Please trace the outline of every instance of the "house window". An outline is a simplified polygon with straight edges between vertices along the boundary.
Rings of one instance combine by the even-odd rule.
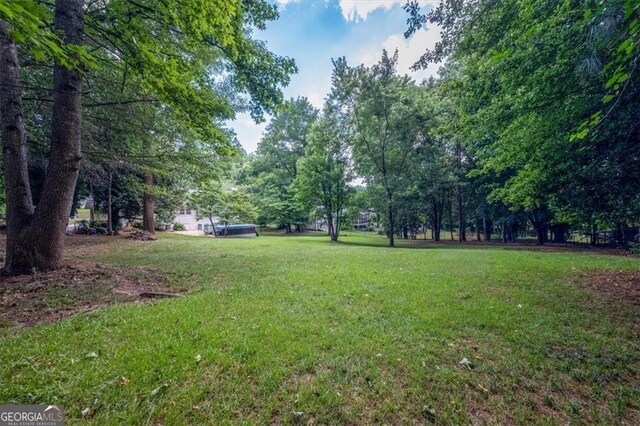
[[[186,207],[179,209],[178,214],[181,215],[189,215],[191,214],[191,210],[187,209]]]
[[[198,230],[201,231],[202,231],[202,224],[198,224]]]

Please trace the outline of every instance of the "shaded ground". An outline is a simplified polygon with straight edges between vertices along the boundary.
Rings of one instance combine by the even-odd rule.
[[[552,243],[548,243],[539,246],[535,240],[524,240],[512,243],[504,243],[499,240],[483,241],[479,241],[471,239],[462,243],[460,242],[448,239],[442,239],[439,241],[420,239],[408,240],[397,238],[395,240],[396,248],[428,249],[429,248],[487,249],[522,250],[546,252],[588,253],[604,255],[625,256],[632,256],[629,252],[623,249],[598,246],[597,247],[586,244],[576,244],[568,243],[564,244]],[[358,238],[353,242],[347,237],[352,236],[359,237],[363,234],[359,232],[344,232],[346,239],[341,240],[339,244],[379,247],[388,245],[388,240],[385,238]],[[283,235],[295,235],[293,234],[280,234]],[[314,232],[312,235],[319,235]]]
[[[160,297],[176,296],[185,290],[168,284],[167,277],[153,269],[139,267],[121,268],[93,263],[73,263],[58,271],[13,277],[0,278],[0,327],[12,326],[17,327],[29,326],[95,310],[102,307],[119,303],[148,301]]]

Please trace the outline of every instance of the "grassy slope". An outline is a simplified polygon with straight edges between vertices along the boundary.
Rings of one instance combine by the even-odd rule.
[[[430,420],[434,412],[436,422],[561,422],[583,419],[604,422],[638,419],[640,343],[619,318],[637,321],[637,311],[621,307],[614,321],[603,304],[567,283],[584,271],[607,268],[639,269],[638,259],[582,254],[470,248],[386,249],[382,238],[350,236],[341,245],[330,244],[319,236],[246,239],[169,238],[153,243],[119,242],[119,246],[99,257],[101,261],[124,265],[155,265],[180,280],[194,280],[203,290],[189,296],[152,305],[122,306],[8,335],[0,340],[0,403],[63,403],[68,416],[79,420],[83,409],[90,408],[88,417],[101,424],[138,423],[194,424],[232,422],[383,422],[402,423]],[[472,370],[461,369],[457,364],[464,356],[475,364]]]

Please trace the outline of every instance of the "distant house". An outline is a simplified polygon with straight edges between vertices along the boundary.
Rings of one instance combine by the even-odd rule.
[[[93,209],[95,208],[95,204],[94,200],[92,196],[90,196],[86,198],[79,201],[79,208],[84,209]]]
[[[318,217],[314,222],[310,222],[306,224],[305,229],[308,231],[328,231],[328,224],[325,218],[321,217]]]
[[[197,211],[187,206],[185,206],[179,210],[174,220],[175,223],[178,223],[183,225],[187,231],[203,231],[206,233],[212,232],[212,228],[211,221],[207,218],[198,218]],[[214,223],[217,222],[218,217],[214,217]]]
[[[376,213],[372,209],[361,210],[358,219],[354,220],[352,224],[355,229],[365,229],[370,227],[372,223],[372,215]]]
[[[213,229],[209,217],[199,218],[196,210],[186,206],[185,206],[177,212],[174,222],[182,224],[185,228],[186,231],[202,231],[207,234],[213,234]],[[220,218],[214,215],[213,220],[216,225],[216,235],[221,236],[226,234],[228,236],[244,236],[253,237],[257,236],[256,230],[256,226],[252,224],[231,224],[225,229],[224,225],[218,224]]]

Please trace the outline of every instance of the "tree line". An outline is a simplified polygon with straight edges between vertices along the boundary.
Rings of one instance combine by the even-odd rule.
[[[513,241],[528,229],[533,229],[538,243],[565,242],[571,230],[583,231],[595,245],[601,230],[612,230],[612,242],[626,246],[638,232],[640,208],[639,186],[640,126],[638,59],[640,6],[634,0],[573,1],[519,0],[512,2],[489,0],[466,2],[443,0],[425,15],[414,0],[404,6],[410,17],[406,38],[430,24],[438,24],[443,39],[416,62],[414,70],[443,63],[437,77],[418,83],[397,73],[397,53],[384,52],[379,62],[371,67],[349,65],[344,58],[335,59],[331,90],[319,112],[303,98],[289,100],[286,109],[271,121],[255,155],[249,158],[244,180],[255,196],[260,223],[275,223],[289,230],[301,227],[318,212],[330,226],[336,229],[349,213],[349,204],[374,209],[392,246],[395,238],[430,228],[432,239],[439,240],[445,229],[462,242],[473,229],[476,239],[490,239],[496,234],[504,241]],[[354,176],[362,180],[365,188],[354,189]],[[329,230],[334,241],[338,234]]]
[[[127,0],[18,0],[0,3],[0,121],[2,125],[3,169],[1,205],[6,216],[7,242],[4,275],[59,268],[68,218],[81,198],[92,197],[97,207],[107,213],[106,228],[113,233],[122,218],[139,221],[148,232],[172,220],[185,201],[213,224],[214,216],[225,224],[240,220],[275,225],[294,233],[319,218],[333,241],[364,210],[374,219],[372,225],[395,244],[395,238],[430,232],[430,238],[482,239],[514,240],[532,228],[539,243],[564,241],[570,230],[585,231],[596,244],[600,230],[612,230],[617,243],[626,246],[638,226],[640,173],[638,55],[640,41],[639,6],[635,0],[480,0],[468,2],[444,0],[426,13],[415,0],[407,2],[408,38],[427,25],[437,25],[443,38],[414,65],[415,70],[440,65],[438,76],[419,83],[397,72],[397,52],[383,52],[378,63],[370,66],[348,64],[344,58],[334,59],[331,89],[319,110],[302,97],[284,101],[281,89],[297,69],[292,59],[272,54],[252,33],[278,17],[276,6],[265,1]],[[245,154],[226,122],[239,112],[249,112],[257,120],[272,116],[255,154]]]

